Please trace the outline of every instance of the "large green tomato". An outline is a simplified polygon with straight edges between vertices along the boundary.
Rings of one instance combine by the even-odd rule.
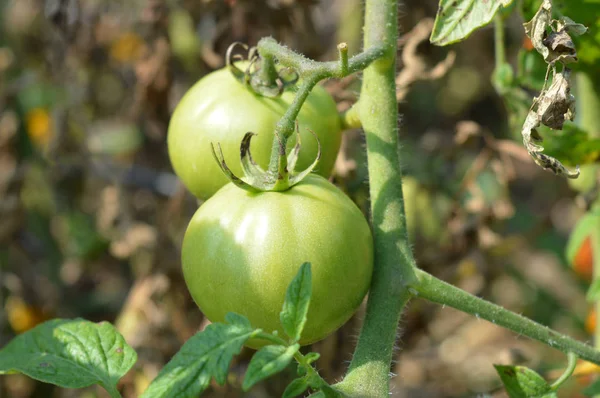
[[[211,152],[211,143],[220,143],[228,166],[239,177],[243,177],[240,162],[240,144],[245,134],[250,131],[258,134],[252,141],[250,149],[254,160],[265,169],[269,165],[275,125],[294,99],[294,92],[287,90],[278,98],[268,98],[255,94],[234,78],[227,68],[209,74],[196,83],[184,96],[173,113],[168,130],[168,144],[169,154],[174,170],[189,190],[198,198],[207,199],[228,182]],[[322,149],[322,158],[314,171],[326,177],[330,176],[341,142],[341,126],[335,103],[329,94],[321,86],[316,86],[306,100],[298,116],[303,148],[300,153],[296,169],[300,170],[309,166],[317,155],[317,141],[307,129],[314,131],[319,139]],[[296,139],[289,139],[290,148]]]
[[[369,225],[360,210],[343,192],[319,175],[312,174],[287,191],[251,193],[229,183],[199,207],[187,228],[182,248],[182,263],[185,280],[193,298],[208,319],[214,322],[223,322],[228,311],[246,315],[253,325],[268,332],[277,330],[284,336],[279,317],[287,288],[304,261],[312,264],[312,295],[307,321],[300,343],[308,344],[322,339],[345,323],[357,309],[369,288],[373,265],[373,242]],[[254,341],[249,346],[259,346]]]

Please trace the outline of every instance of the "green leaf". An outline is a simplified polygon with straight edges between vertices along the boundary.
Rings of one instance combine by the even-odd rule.
[[[549,384],[536,372],[526,367],[520,366],[512,366],[494,365],[503,383],[510,398],[551,398],[556,397]]]
[[[288,287],[282,310],[280,314],[280,320],[286,334],[295,341],[299,340],[307,318],[307,314],[310,302],[311,293],[312,289],[311,264],[307,262],[302,264],[297,274]]]
[[[198,333],[188,340],[174,357],[161,371],[142,396],[148,398],[175,397],[196,397],[207,388],[212,376],[221,385],[225,384],[230,363],[233,357],[239,353],[246,341],[260,333],[261,329],[253,329],[248,321],[243,316],[231,313],[225,318],[230,324],[215,323],[208,325],[204,331]]]
[[[594,382],[583,390],[582,393],[587,396],[595,396],[599,394],[600,394],[600,379]]]
[[[262,348],[252,357],[242,385],[243,390],[247,391],[258,382],[275,374],[286,368],[290,363],[294,355],[300,348],[300,344],[295,344],[288,347],[277,345],[269,345]]]
[[[294,398],[299,396],[303,394],[308,388],[308,384],[305,378],[297,378],[290,383],[286,388],[281,398]]]
[[[469,36],[473,31],[489,23],[500,8],[505,7],[511,4],[513,0],[489,0],[485,1],[477,0],[440,0],[439,7],[430,39],[431,43],[442,46],[454,43],[462,40]]]
[[[112,325],[107,322],[95,323],[80,319],[69,320],[65,319],[55,319],[41,324],[27,332],[16,337],[0,351],[0,374],[13,373],[22,373],[34,379],[66,388],[82,388],[95,384],[100,384],[114,397],[120,397],[116,385],[120,378],[133,366],[137,359],[136,353]]]

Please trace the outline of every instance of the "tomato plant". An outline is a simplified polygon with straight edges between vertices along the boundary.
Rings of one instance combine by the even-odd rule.
[[[446,276],[466,274],[452,265],[461,253],[470,265],[499,256],[503,263],[521,257],[507,253],[515,241],[499,239],[498,217],[488,204],[508,215],[507,204],[491,199],[490,192],[505,187],[514,171],[502,154],[515,154],[513,145],[479,128],[457,128],[454,146],[443,148],[451,141],[425,138],[416,153],[439,153],[448,159],[431,169],[441,178],[460,174],[461,182],[451,181],[439,190],[440,198],[431,197],[429,173],[424,173],[423,186],[403,177],[398,138],[398,102],[410,79],[425,80],[441,74],[439,67],[426,72],[409,52],[402,54],[404,73],[396,74],[398,42],[418,52],[414,38],[425,33],[432,44],[445,45],[464,40],[472,31],[493,21],[496,62],[492,83],[516,117],[527,153],[538,166],[564,177],[579,178],[580,168],[569,169],[558,160],[565,154],[570,165],[597,161],[600,140],[571,127],[584,84],[571,93],[571,65],[578,61],[574,38],[588,29],[545,0],[524,27],[530,49],[516,74],[505,53],[505,20],[511,11],[532,2],[440,0],[434,24],[421,24],[399,41],[397,0],[365,0],[363,51],[350,57],[347,43],[339,43],[337,61],[316,62],[266,37],[248,52],[249,63],[257,68],[220,70],[199,81],[181,101],[172,119],[168,136],[169,153],[176,171],[192,193],[205,200],[192,219],[184,237],[182,259],[184,278],[194,299],[212,323],[188,339],[142,394],[142,398],[198,396],[215,382],[222,385],[231,379],[228,366],[244,345],[259,348],[245,368],[242,391],[298,362],[297,376],[281,395],[287,398],[310,394],[315,397],[389,397],[391,363],[411,355],[393,356],[402,314],[409,302],[423,299],[459,310],[565,352],[568,362],[565,370],[553,383],[524,366],[495,365],[510,397],[557,397],[557,390],[575,370],[578,358],[600,364],[600,335],[592,347],[444,281],[417,266],[407,234],[416,225],[429,244],[431,270],[446,268]],[[0,374],[19,373],[67,388],[81,388],[100,383],[112,398],[121,397],[119,379],[130,371],[136,360],[135,351],[124,342],[138,330],[125,321],[126,337],[107,322],[96,323],[80,320],[51,320],[22,333],[0,350]],[[312,170],[328,175],[340,144],[340,119],[332,99],[316,84],[325,78],[341,78],[363,70],[359,100],[343,115],[345,125],[364,128],[373,234],[361,211],[339,190]],[[196,14],[173,18],[193,45],[171,40],[171,50],[161,32],[163,6],[143,11],[158,39],[136,61],[135,119],[141,103],[153,104],[149,117],[165,104],[168,53],[180,54],[185,68],[198,60],[197,40],[206,26],[193,27]],[[318,353],[299,349],[328,335],[353,315],[369,289],[369,298],[362,327],[350,365],[338,383],[331,385],[317,373]],[[600,262],[593,259],[600,246],[598,210],[594,208],[575,227],[566,254],[576,270],[595,276],[586,298],[600,308]],[[34,250],[31,257],[20,253],[47,236],[18,233],[17,259],[36,257],[35,264],[45,265],[48,253],[49,270],[60,270],[60,289],[81,278],[84,257],[52,259],[54,250]],[[146,206],[131,206],[133,211],[114,211],[121,193],[109,189],[102,207],[107,231],[121,228],[112,222],[122,217],[128,225]],[[164,277],[163,270],[152,266],[162,258],[144,250],[132,260],[133,274]],[[46,2],[44,14],[63,26],[64,6],[68,3],[67,22],[78,14],[79,2]],[[155,296],[174,284],[137,282],[130,297]],[[579,188],[585,200],[598,199],[594,166]],[[180,316],[149,316],[149,326],[173,321],[178,337],[187,334]],[[61,232],[45,214],[42,224],[36,217],[27,217],[33,231]],[[135,319],[140,308],[154,308],[130,298],[120,319]],[[475,148],[480,155],[466,158],[476,166],[462,169],[459,146]],[[466,356],[445,364],[452,366],[466,362],[469,373],[482,363]],[[25,296],[31,290],[12,282],[5,286],[12,294]],[[440,340],[432,333],[417,347],[430,351]],[[437,257],[441,241],[463,246]],[[132,174],[128,168],[110,183],[124,186]],[[145,374],[135,375],[136,385],[126,393],[137,393],[147,380]],[[55,109],[58,121],[82,112],[62,111],[63,103]],[[19,124],[2,114],[2,126],[16,131]],[[55,127],[79,132],[87,130],[66,121]],[[159,240],[143,228],[134,240]],[[179,306],[177,297],[164,296],[168,311]],[[164,214],[173,215],[182,202],[173,200]],[[293,143],[296,121],[305,139]],[[9,84],[8,104],[21,85]],[[87,73],[67,76],[105,82]],[[223,41],[220,36],[202,45],[204,50]],[[591,395],[600,394],[599,381],[586,390]],[[594,328],[595,309],[587,319],[587,330]],[[483,138],[486,147],[473,143],[476,136]],[[488,274],[469,272],[477,281]],[[469,198],[469,205],[459,207],[460,198]],[[580,57],[590,63],[594,51]],[[454,387],[452,392],[462,394],[468,390]],[[451,332],[448,337],[457,342],[459,335]],[[317,141],[307,134],[309,129],[317,134]],[[440,229],[440,216],[449,226]],[[296,89],[285,91],[299,78]],[[524,84],[524,72],[533,84]],[[156,126],[150,119],[148,133]],[[146,52],[156,49],[156,58]]]
[[[205,315],[213,322],[222,322],[229,311],[245,315],[253,325],[267,331],[279,329],[279,315],[288,285],[303,262],[311,262],[313,269],[312,295],[307,322],[300,343],[308,344],[324,338],[348,320],[362,301],[369,287],[373,265],[372,240],[369,226],[360,210],[345,194],[318,174],[309,176],[287,191],[252,193],[230,184],[220,190],[199,208],[189,224],[182,247],[182,262],[185,279],[192,296]]]
[[[261,96],[248,89],[234,77],[228,69],[223,68],[206,76],[196,83],[184,96],[173,113],[168,130],[168,144],[169,154],[174,170],[189,190],[198,198],[207,199],[228,182],[211,153],[211,143],[219,143],[230,168],[236,174],[241,174],[242,168],[239,162],[240,141],[249,130],[257,135],[252,142],[251,150],[255,161],[264,168],[269,164],[275,126],[294,98],[294,92],[287,90],[279,97],[269,98]],[[341,126],[335,103],[329,94],[321,86],[316,86],[303,105],[298,117],[303,149],[297,163],[298,168],[306,168],[317,155],[317,142],[307,129],[312,130],[318,138],[321,145],[322,156],[315,172],[328,177],[333,167],[341,141]],[[290,140],[288,147],[293,146],[293,140]]]

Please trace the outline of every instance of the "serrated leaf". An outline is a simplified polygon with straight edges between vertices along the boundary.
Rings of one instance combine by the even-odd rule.
[[[253,356],[249,364],[242,386],[243,390],[247,391],[258,382],[275,374],[286,368],[290,363],[294,355],[300,348],[300,344],[295,344],[288,347],[277,345],[269,345],[262,348]]]
[[[556,397],[549,384],[536,372],[526,367],[520,366],[512,366],[494,365],[503,383],[510,398],[549,398]]]
[[[183,398],[195,398],[208,387],[212,376],[221,386],[225,383],[232,358],[240,352],[245,342],[260,333],[260,329],[254,329],[244,322],[241,316],[229,313],[226,320],[234,322],[229,324],[215,323],[207,326],[205,330],[198,333],[189,339],[172,359],[161,371],[142,396],[148,398],[174,397]]]
[[[298,272],[288,287],[282,310],[280,314],[280,320],[286,334],[295,341],[299,340],[307,319],[307,315],[312,291],[312,287],[311,264],[307,262],[302,264]]]
[[[137,359],[137,355],[113,326],[107,322],[95,323],[80,319],[55,319],[41,324],[27,332],[16,337],[0,351],[0,374],[19,372],[40,381],[66,388],[82,388],[95,384],[99,384],[109,391],[112,396],[119,396],[116,387],[117,382],[133,366]]]
[[[500,8],[505,7],[511,4],[513,0],[490,0],[486,1],[476,0],[440,0],[439,7],[430,39],[431,43],[442,46],[454,43],[462,40],[469,36],[473,31],[489,23]]]
[[[286,388],[281,398],[294,398],[299,396],[305,392],[308,388],[308,384],[305,378],[297,378],[290,383]]]

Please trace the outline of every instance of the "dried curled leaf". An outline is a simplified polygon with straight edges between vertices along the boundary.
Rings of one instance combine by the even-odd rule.
[[[537,98],[525,121],[522,130],[523,142],[528,152],[535,162],[543,168],[553,171],[555,174],[565,176],[569,178],[576,178],[580,175],[579,167],[574,171],[570,171],[558,160],[542,153],[544,149],[540,144],[543,140],[536,129],[543,124],[553,129],[562,130],[565,120],[573,120],[575,111],[575,99],[570,93],[570,70],[566,67],[563,71],[554,74],[552,85],[547,90],[543,91],[541,96]]]
[[[552,5],[551,0],[543,0],[542,4],[531,21],[524,24],[525,31],[531,40],[534,47],[544,58],[549,65],[548,72],[551,68],[553,72],[552,85],[546,89],[548,74],[545,81],[544,86],[538,98],[534,98],[534,103],[527,116],[522,128],[523,142],[528,152],[536,163],[545,169],[552,170],[555,174],[577,179],[579,175],[579,165],[575,171],[567,170],[559,160],[542,153],[544,149],[540,144],[543,140],[536,129],[542,124],[554,130],[562,130],[565,120],[573,121],[575,116],[575,97],[571,94],[570,79],[570,69],[564,66],[570,63],[578,61],[576,48],[569,33],[579,35],[586,32],[587,28],[581,24],[576,23],[568,17],[561,17],[558,21],[552,20]],[[561,73],[556,71],[556,62],[564,65]]]
[[[552,20],[552,5],[550,0],[544,0],[537,12],[531,21],[523,24],[527,35],[529,36],[534,47],[544,58],[546,62],[551,64],[558,62],[565,64],[577,62],[577,56],[576,49],[570,34],[580,35],[585,33],[588,29],[583,25],[575,22],[569,18],[564,16],[557,20]]]
[[[543,41],[544,46],[548,49],[548,54],[545,60],[550,63],[553,63],[557,61],[565,64],[579,61],[578,60],[575,46],[571,38],[566,29],[564,29],[557,32],[550,33]]]
[[[525,32],[530,39],[534,47],[539,53],[543,55],[544,59],[547,59],[549,52],[548,48],[544,45],[543,41],[546,36],[546,30],[551,22],[552,4],[550,0],[544,0],[537,12],[534,16],[531,21],[523,24]]]
[[[554,74],[553,80],[551,85],[546,91],[542,92],[542,96],[538,100],[537,114],[541,117],[541,123],[553,129],[562,130],[564,122],[567,120],[573,121],[575,116],[575,98],[571,93],[570,80],[570,69],[566,68],[562,71]]]
[[[557,22],[558,31],[562,30],[566,30],[569,34],[573,34],[578,36],[586,33],[588,28],[583,25],[575,22],[571,19],[563,15]]]

